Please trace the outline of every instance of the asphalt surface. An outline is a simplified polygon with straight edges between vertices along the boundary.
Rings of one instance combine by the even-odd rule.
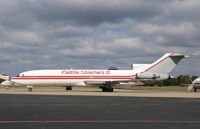
[[[146,128],[151,129],[169,129],[173,128],[178,129],[178,128],[185,129],[195,129],[200,128],[200,99],[190,98],[175,98],[141,97],[123,97],[109,96],[105,97],[101,96],[58,96],[50,95],[52,96],[44,95],[12,95],[0,94],[0,129],[60,129],[64,128],[77,129],[85,129],[83,128],[92,129],[120,129],[122,128],[127,129],[131,128],[144,129]]]

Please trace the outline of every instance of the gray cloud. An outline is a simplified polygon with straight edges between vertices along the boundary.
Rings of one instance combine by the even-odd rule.
[[[36,18],[46,22],[54,22],[58,21],[58,22],[62,21],[73,22],[82,24],[93,25],[97,25],[102,22],[114,22],[123,20],[124,18],[131,17],[138,19],[145,19],[149,17],[151,17],[155,15],[161,10],[159,6],[154,7],[153,9],[152,7],[157,4],[157,1],[151,3],[151,4],[147,3],[147,1],[135,1],[127,0],[123,1],[119,0],[107,1],[106,0],[96,1],[85,0],[79,1],[68,1],[64,0],[59,2],[51,0],[49,1],[42,1],[34,2],[31,7],[34,12]]]
[[[177,74],[197,74],[196,70],[199,66],[200,53],[199,51],[200,47],[199,42],[200,38],[200,21],[199,10],[200,2],[197,0],[171,0],[167,1],[157,0],[138,0],[134,1],[130,0],[114,0],[110,1],[102,0],[97,1],[85,0],[61,0],[57,1],[53,0],[14,0],[10,1],[0,1],[0,52],[3,56],[0,60],[0,72],[13,75],[26,70],[35,69],[60,68],[106,68],[110,65],[114,65],[124,69],[129,69],[132,63],[150,63],[160,57],[163,53],[168,52],[185,53],[193,56],[195,58],[190,58],[189,62],[185,61],[172,73]],[[187,69],[187,71],[182,70]]]

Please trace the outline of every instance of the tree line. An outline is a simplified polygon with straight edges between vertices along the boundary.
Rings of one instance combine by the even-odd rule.
[[[161,85],[159,86],[164,85],[169,85],[167,86],[174,85],[187,86],[193,82],[197,77],[198,79],[198,76],[192,75],[194,76],[186,75],[179,75],[178,77],[169,79],[167,80],[165,80],[157,82],[156,83],[155,85]]]

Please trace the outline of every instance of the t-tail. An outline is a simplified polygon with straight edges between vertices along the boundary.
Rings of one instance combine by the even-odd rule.
[[[144,78],[149,79],[161,79],[161,80],[170,78],[169,74],[174,68],[181,60],[182,59],[186,57],[190,57],[188,56],[186,56],[182,54],[172,53],[167,53],[162,56],[162,57],[151,64],[148,64],[144,65],[143,63],[143,66],[145,66],[140,68],[138,73],[137,74],[137,78],[144,79]],[[134,68],[134,63],[133,66]]]

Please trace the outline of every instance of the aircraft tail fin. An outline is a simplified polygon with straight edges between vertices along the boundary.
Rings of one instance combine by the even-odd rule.
[[[175,66],[180,62],[180,60],[186,57],[190,57],[188,56],[186,56],[182,54],[172,53],[166,53],[166,54],[161,57],[161,58],[157,60],[153,63],[146,69],[142,72],[157,73],[166,73],[166,74],[170,73]]]

